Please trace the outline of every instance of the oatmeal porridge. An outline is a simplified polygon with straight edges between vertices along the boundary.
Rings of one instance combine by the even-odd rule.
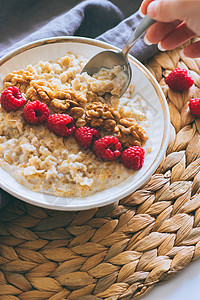
[[[125,80],[119,66],[109,71],[104,69],[97,75],[90,76],[85,73],[79,74],[87,61],[84,57],[69,53],[55,61],[40,61],[35,65],[28,65],[26,69],[11,72],[5,77],[2,91],[13,86],[18,88],[26,102],[38,100],[48,105],[50,113],[68,114],[73,117],[76,128],[86,126],[97,128],[101,137],[107,135],[113,135],[118,138],[124,148],[135,146],[144,147],[147,156],[151,146],[148,138],[151,133],[151,125],[152,119],[151,112],[146,102],[138,96],[134,96],[134,87],[132,83],[126,93],[120,99],[121,84]],[[14,177],[18,182],[34,191],[60,196],[70,197],[91,195],[96,192],[117,185],[136,171],[126,168],[119,160],[111,161],[106,161],[96,157],[92,150],[82,148],[76,141],[73,135],[67,137],[59,136],[48,130],[45,123],[38,125],[31,125],[26,122],[23,116],[23,107],[15,111],[7,112],[0,106],[0,166]]]

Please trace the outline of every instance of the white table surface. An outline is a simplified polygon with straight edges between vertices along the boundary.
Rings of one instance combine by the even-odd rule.
[[[155,285],[151,291],[144,296],[139,299],[144,300],[196,300],[200,300],[200,259],[198,259],[194,261],[181,271],[173,278],[168,281]]]

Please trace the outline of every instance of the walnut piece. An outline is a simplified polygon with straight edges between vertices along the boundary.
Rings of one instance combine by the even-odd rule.
[[[118,125],[115,127],[114,131],[116,136],[120,141],[124,147],[139,146],[141,147],[146,141],[148,139],[145,131],[142,127],[137,124],[133,118],[124,118],[120,120]]]
[[[86,95],[88,103],[91,102],[98,102],[99,100],[99,96],[95,93],[91,91],[88,91]]]
[[[35,80],[31,81],[30,86],[27,90],[26,97],[27,95],[27,99],[32,101],[39,100],[47,104],[50,103],[53,96],[53,91],[50,84],[47,84],[49,83],[42,80]]]
[[[20,92],[24,94],[24,95],[22,96],[26,98],[26,94],[25,96],[28,87],[29,87],[30,82],[33,78],[33,76],[30,72],[22,70],[18,70],[20,71],[15,71],[8,74],[6,76],[4,79],[4,87],[7,88],[12,86],[16,86],[20,91]]]
[[[15,87],[18,83],[21,84],[28,84],[33,78],[33,73],[32,75],[29,71],[19,70],[20,71],[15,71],[10,73],[5,76],[4,80],[4,84],[7,85],[15,85]]]
[[[75,123],[76,127],[81,127],[86,125],[86,121],[84,119],[80,118],[79,117]]]
[[[84,113],[84,109],[81,107],[72,107],[70,111],[70,115],[75,119],[77,119],[81,117]]]
[[[119,113],[111,108],[106,104],[101,102],[93,102],[87,106],[85,113],[85,119],[88,124],[89,125],[93,127],[98,127],[110,132],[111,131],[113,131],[117,123],[117,121],[120,117]]]
[[[60,113],[66,113],[70,115],[75,119],[77,119],[81,117],[84,113],[84,107],[87,100],[81,93],[73,90],[58,90],[54,95],[56,98],[51,101],[51,106],[55,112]]]

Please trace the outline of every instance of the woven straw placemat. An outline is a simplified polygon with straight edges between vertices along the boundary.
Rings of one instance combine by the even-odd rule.
[[[179,49],[160,53],[148,61],[147,66],[156,78],[162,87],[167,99],[171,116],[171,132],[169,144],[164,158],[158,169],[146,185],[127,198],[122,200],[118,205],[78,212],[60,212],[36,207],[13,198],[9,203],[0,213],[0,300],[35,300],[48,299],[52,300],[71,299],[86,299],[90,300],[105,299],[134,299],[146,293],[157,283],[170,278],[200,256],[200,133],[200,119],[196,119],[189,113],[188,100],[193,97],[200,97],[200,59],[192,59],[184,57]],[[181,67],[187,69],[196,83],[187,91],[183,93],[172,92],[166,85],[164,79],[175,67]]]

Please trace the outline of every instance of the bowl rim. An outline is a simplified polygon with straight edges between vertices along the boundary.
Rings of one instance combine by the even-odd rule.
[[[125,190],[121,193],[114,199],[110,197],[105,201],[97,206],[97,204],[86,204],[79,207],[75,205],[66,205],[66,207],[54,204],[54,206],[48,205],[41,203],[35,202],[27,197],[21,196],[17,192],[11,190],[5,186],[0,182],[0,187],[7,192],[15,197],[24,201],[31,204],[50,209],[67,211],[84,210],[105,206],[116,202],[130,195],[135,191],[145,185],[152,175],[156,170],[161,162],[163,158],[168,145],[170,134],[170,115],[169,110],[165,96],[158,82],[146,67],[138,60],[134,57],[132,55],[128,54],[129,61],[139,69],[147,78],[150,82],[154,89],[159,99],[162,109],[164,117],[164,128],[163,137],[161,142],[160,149],[157,154],[154,160],[148,168],[146,172],[137,182],[133,190],[129,189]],[[52,37],[41,39],[28,43],[17,48],[11,51],[0,58],[0,67],[5,63],[14,57],[28,50],[45,45],[49,44],[62,43],[82,43],[91,45],[96,46],[102,48],[102,50],[107,49],[121,51],[119,48],[108,43],[90,38],[83,37],[69,36],[60,36],[56,37]]]

